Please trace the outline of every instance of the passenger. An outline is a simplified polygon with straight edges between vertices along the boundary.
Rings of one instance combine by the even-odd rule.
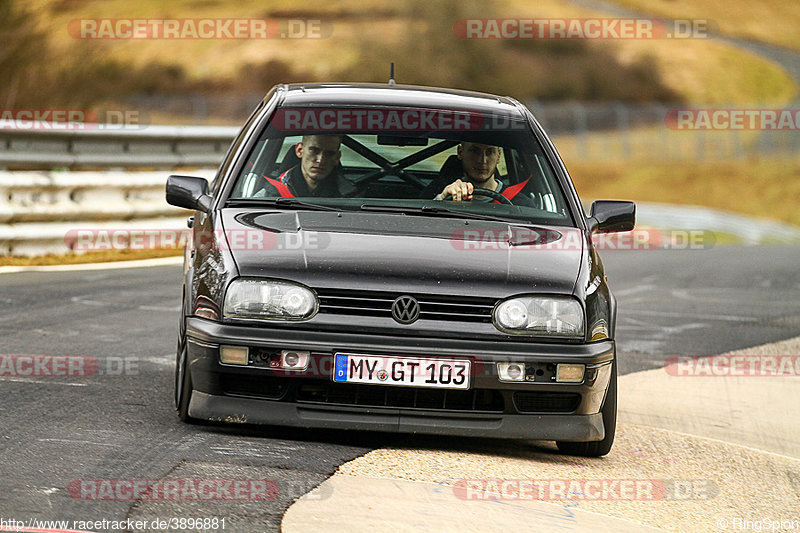
[[[300,159],[299,163],[282,174],[276,179],[266,178],[270,184],[265,190],[265,196],[312,197],[342,197],[339,189],[336,169],[341,157],[340,145],[342,140],[341,136],[335,135],[306,135],[295,147],[295,154]]]

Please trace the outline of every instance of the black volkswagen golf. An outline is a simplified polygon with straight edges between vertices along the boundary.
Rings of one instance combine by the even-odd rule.
[[[193,238],[187,247],[174,398],[180,419],[488,437],[553,440],[564,453],[597,456],[610,452],[616,425],[615,303],[591,238],[593,233],[632,230],[635,205],[620,201],[597,201],[587,218],[565,167],[549,139],[530,111],[514,99],[472,92],[389,84],[285,84],[272,88],[238,134],[211,185],[199,177],[169,176],[167,202],[197,211],[190,220]]]

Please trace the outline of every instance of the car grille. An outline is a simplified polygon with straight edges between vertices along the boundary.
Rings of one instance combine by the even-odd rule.
[[[373,291],[361,291],[330,289],[316,289],[320,301],[319,313],[392,318],[391,308],[395,299],[405,293],[397,293]],[[491,298],[409,294],[418,300],[420,307],[419,319],[426,320],[473,322],[491,323],[492,313],[496,300]]]
[[[301,402],[379,407],[411,408],[442,410],[500,412],[504,410],[503,396],[497,391],[485,389],[474,389],[465,391],[408,387],[392,387],[376,385],[360,385],[326,382],[300,384],[297,391],[297,401]]]
[[[570,413],[576,410],[581,402],[581,395],[576,393],[554,392],[515,392],[513,397],[515,406],[520,413]]]
[[[237,375],[222,374],[221,379],[221,384],[224,394],[234,396],[240,396],[260,398],[277,400],[285,396],[291,384],[291,382],[285,378],[269,376],[259,376]]]

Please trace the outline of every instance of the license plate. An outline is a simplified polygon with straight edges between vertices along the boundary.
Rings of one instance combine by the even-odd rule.
[[[458,389],[470,389],[470,360],[436,359],[363,355],[336,353],[335,358],[333,381],[352,383]]]

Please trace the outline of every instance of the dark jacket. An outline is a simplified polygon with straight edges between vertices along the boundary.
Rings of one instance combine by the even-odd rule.
[[[276,179],[264,178],[269,182],[265,189],[265,196],[270,197],[290,196],[295,197],[341,197],[342,195],[338,186],[338,174],[335,168],[331,173],[314,191],[310,190],[303,176],[299,165],[290,168]]]

